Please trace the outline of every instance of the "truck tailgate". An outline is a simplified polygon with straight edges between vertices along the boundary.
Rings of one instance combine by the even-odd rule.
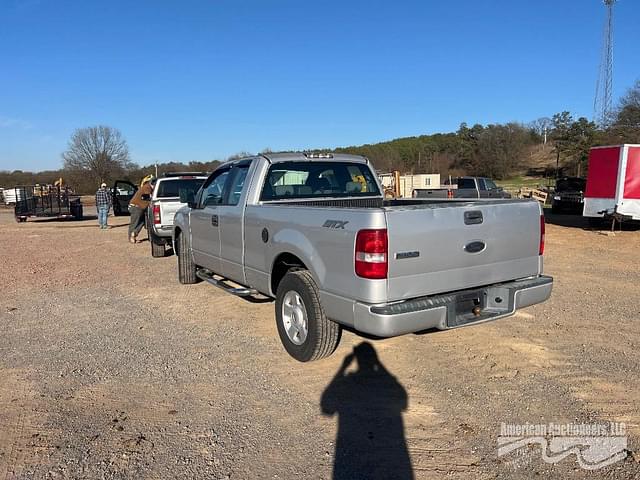
[[[496,201],[450,202],[385,208],[388,233],[388,299],[392,301],[458,290],[537,275],[541,272],[542,261],[539,255],[540,237],[540,207],[536,201]]]
[[[178,200],[167,200],[163,199],[158,201],[161,211],[161,223],[164,225],[173,225],[174,221],[174,217],[176,212],[185,205]]]

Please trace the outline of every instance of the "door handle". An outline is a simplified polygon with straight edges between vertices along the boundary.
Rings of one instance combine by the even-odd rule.
[[[211,225],[215,227],[218,227],[218,215],[212,215],[211,218]]]

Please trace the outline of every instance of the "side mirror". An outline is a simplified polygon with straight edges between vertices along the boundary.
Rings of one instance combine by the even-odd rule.
[[[180,193],[180,202],[182,203],[186,203],[189,207],[190,208],[196,208],[195,197],[193,191],[187,190],[181,190]]]

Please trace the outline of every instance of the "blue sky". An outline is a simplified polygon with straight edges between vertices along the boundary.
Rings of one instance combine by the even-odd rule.
[[[112,0],[106,3],[89,0],[0,0],[0,170],[61,168],[61,153],[74,129],[103,123],[122,130],[136,163],[221,159],[237,152],[341,146],[377,142],[397,137],[456,130],[460,123],[525,122],[563,110],[591,118],[605,8],[600,0],[333,1],[277,0]],[[637,32],[640,4],[637,0],[620,0],[616,7],[615,98],[640,78],[640,43]]]

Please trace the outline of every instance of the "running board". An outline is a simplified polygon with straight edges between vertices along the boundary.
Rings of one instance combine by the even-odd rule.
[[[251,296],[259,294],[257,290],[245,287],[232,287],[226,284],[228,280],[224,278],[216,279],[213,273],[207,270],[201,269],[196,271],[196,276],[201,279],[223,290],[228,293],[238,296],[243,297]]]

